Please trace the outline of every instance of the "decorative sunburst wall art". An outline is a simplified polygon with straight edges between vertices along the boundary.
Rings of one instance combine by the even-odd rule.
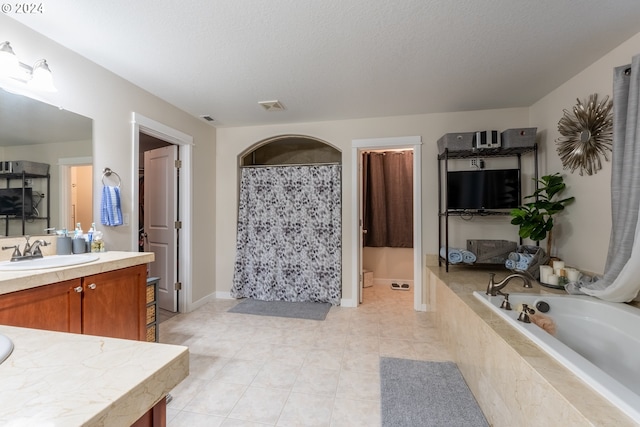
[[[558,130],[562,136],[556,140],[557,148],[564,169],[570,169],[572,174],[578,168],[580,176],[585,172],[590,176],[602,168],[601,156],[608,162],[608,154],[612,149],[613,133],[612,102],[608,96],[598,102],[598,94],[592,94],[583,103],[577,98],[577,104],[573,107],[572,111],[564,110],[564,114],[558,124]]]

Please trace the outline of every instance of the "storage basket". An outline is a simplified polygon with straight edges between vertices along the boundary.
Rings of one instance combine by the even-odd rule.
[[[520,148],[533,147],[535,143],[537,128],[523,128],[507,129],[501,133],[501,138],[502,148]]]
[[[476,264],[504,264],[509,254],[517,249],[517,243],[515,242],[503,240],[467,240],[467,250],[473,252],[476,256]]]
[[[443,154],[447,148],[450,151],[470,151],[474,148],[473,144],[475,132],[463,132],[461,133],[449,133],[444,135],[437,141],[438,149],[439,154]]]
[[[529,262],[529,266],[526,271],[530,274],[537,280],[539,280],[540,276],[539,270],[541,265],[545,265],[549,262],[549,257],[543,249],[537,246],[522,245],[517,248],[516,253],[523,253],[533,255],[533,258]]]

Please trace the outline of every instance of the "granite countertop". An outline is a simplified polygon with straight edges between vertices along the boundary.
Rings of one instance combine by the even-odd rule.
[[[77,426],[130,425],[151,408],[182,380],[188,375],[189,356],[187,347],[84,335],[46,331],[0,325],[0,333],[9,337],[14,343],[14,351],[0,366],[0,425],[33,426]]]
[[[16,271],[0,271],[0,294],[8,293],[86,276],[113,270],[124,268],[147,263],[154,261],[154,253],[142,252],[108,251],[110,252],[91,253],[98,256],[98,260],[82,264],[64,267]]]

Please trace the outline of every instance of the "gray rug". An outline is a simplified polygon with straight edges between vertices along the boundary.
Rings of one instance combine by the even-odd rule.
[[[306,302],[270,301],[265,301],[247,298],[229,310],[229,312],[256,315],[306,319],[315,320],[325,320],[327,314],[332,305],[328,303]]]
[[[488,423],[455,363],[451,362],[430,362],[382,357],[380,361],[381,389],[381,415],[383,427],[412,427],[416,426],[435,427],[488,427]]]

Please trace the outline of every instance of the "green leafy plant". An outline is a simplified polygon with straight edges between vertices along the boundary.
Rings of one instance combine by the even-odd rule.
[[[535,241],[540,241],[547,238],[547,254],[551,255],[550,253],[552,245],[552,230],[554,226],[553,217],[558,213],[564,210],[566,205],[574,201],[576,197],[570,197],[562,199],[557,198],[566,188],[563,178],[559,173],[549,175],[545,175],[538,180],[538,188],[533,194],[525,197],[525,199],[534,199],[532,202],[526,203],[518,208],[511,210],[512,224],[519,226],[519,236],[523,238],[529,238]]]

